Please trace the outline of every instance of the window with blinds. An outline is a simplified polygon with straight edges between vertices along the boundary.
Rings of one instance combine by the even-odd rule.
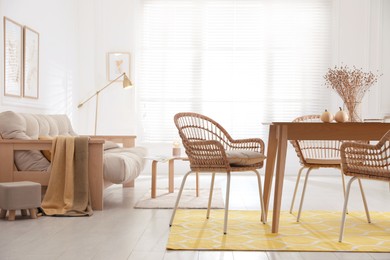
[[[141,0],[136,68],[141,120],[139,134],[143,141],[150,142],[172,141],[178,136],[173,121],[173,115],[178,112],[198,112],[213,118],[227,129],[233,138],[266,137],[267,129],[262,123],[267,122],[293,119],[304,114],[321,113],[325,106],[329,102],[323,76],[330,64],[330,49],[332,0]]]

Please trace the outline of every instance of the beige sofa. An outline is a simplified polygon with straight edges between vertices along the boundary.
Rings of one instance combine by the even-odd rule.
[[[66,115],[45,115],[39,114],[17,113],[10,111],[0,113],[0,156],[1,160],[0,165],[0,182],[27,181],[34,181],[40,183],[44,186],[48,185],[50,173],[50,162],[44,154],[51,149],[52,138],[59,135],[70,136],[76,136],[69,119]],[[134,181],[139,175],[143,169],[145,162],[146,150],[142,147],[134,147],[135,143],[135,136],[94,136],[90,138],[88,147],[89,151],[88,162],[89,182],[93,210],[103,210],[103,189],[113,184],[122,184],[126,187],[130,187],[134,186]]]

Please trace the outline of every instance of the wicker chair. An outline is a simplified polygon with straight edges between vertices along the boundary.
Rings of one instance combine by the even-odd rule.
[[[342,170],[345,175],[352,177],[348,183],[346,193],[344,204],[340,231],[339,242],[341,242],[343,238],[344,229],[346,217],[346,213],[351,185],[353,181],[358,180],[361,188],[361,179],[369,179],[390,182],[390,131],[388,131],[377,144],[373,145],[361,143],[349,142],[343,143],[341,147],[341,154]],[[368,223],[371,223],[371,221],[364,193],[362,193],[362,197]]]
[[[341,167],[340,151],[339,148],[343,141],[313,140],[292,140],[291,143],[295,149],[301,165],[302,165],[298,173],[293,196],[290,208],[290,213],[292,213],[296,195],[300,180],[301,175],[304,169],[307,169],[297,217],[297,222],[299,222],[302,210],[309,174],[313,169],[326,168],[333,168],[340,169]],[[306,115],[294,119],[293,122],[321,122],[320,115]],[[345,183],[344,176],[341,172],[344,195],[345,193]]]
[[[188,176],[192,173],[212,173],[207,214],[206,218],[209,219],[215,175],[217,173],[226,173],[227,178],[225,203],[224,224],[224,235],[227,231],[227,227],[230,191],[230,180],[231,172],[240,172],[251,171],[256,172],[259,192],[262,217],[265,221],[265,214],[262,194],[260,173],[256,170],[263,167],[264,155],[264,143],[261,139],[257,138],[234,140],[223,127],[213,120],[203,115],[195,113],[179,113],[174,116],[174,121],[177,128],[190,163],[190,171],[184,175],[170,222],[170,227],[172,225],[185,183]]]

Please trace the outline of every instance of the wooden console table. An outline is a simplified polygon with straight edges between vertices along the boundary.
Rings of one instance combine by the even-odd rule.
[[[379,140],[390,128],[390,123],[365,122],[365,123],[352,122],[344,123],[313,123],[273,122],[270,126],[269,133],[266,164],[264,186],[264,204],[267,217],[272,182],[276,162],[275,184],[274,191],[274,201],[272,223],[272,233],[277,233],[279,228],[279,222],[282,194],[284,176],[286,159],[287,145],[287,140],[375,140]]]

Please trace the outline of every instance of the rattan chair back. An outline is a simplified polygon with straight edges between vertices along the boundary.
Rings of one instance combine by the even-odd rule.
[[[258,138],[234,140],[226,130],[218,123],[212,119],[201,114],[190,112],[183,112],[175,115],[174,118],[174,122],[177,128],[185,150],[190,162],[190,166],[193,171],[202,172],[200,171],[212,172],[241,171],[257,169],[263,167],[263,162],[248,166],[244,166],[236,167],[229,164],[226,154],[226,150],[243,149],[255,151],[264,154],[264,142]]]
[[[390,181],[390,131],[388,131],[377,144],[371,145],[366,143],[350,142],[345,142],[341,147],[341,153],[342,169],[345,175],[354,176],[361,178],[375,179],[385,181]]]
[[[311,167],[317,164],[322,167],[337,167],[340,163],[340,147],[343,141],[333,140],[293,140],[289,142],[293,145],[300,162],[304,166]],[[306,115],[297,118],[292,121],[294,122],[321,122],[320,115]]]

